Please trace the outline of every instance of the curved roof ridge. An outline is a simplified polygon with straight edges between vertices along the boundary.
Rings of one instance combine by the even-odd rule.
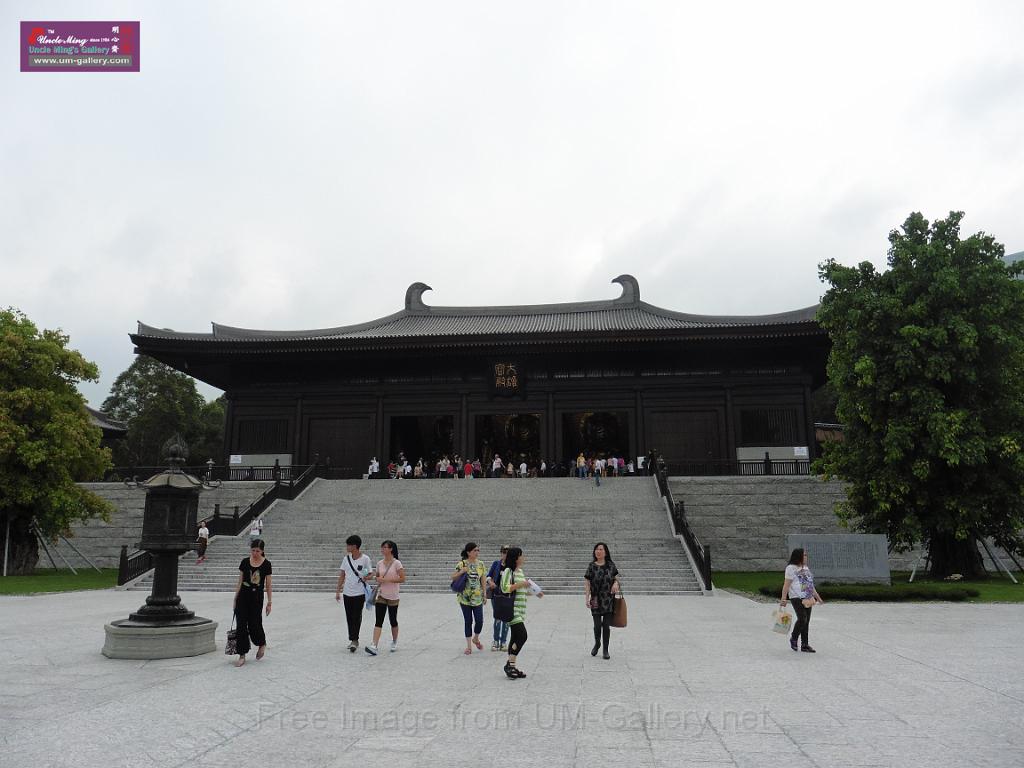
[[[266,330],[245,328],[213,323],[211,333],[189,333],[157,328],[138,322],[138,336],[190,340],[254,341],[367,337],[426,336],[453,334],[460,335],[512,332],[565,332],[612,329],[628,330],[773,325],[814,322],[820,305],[765,315],[707,315],[678,312],[653,305],[640,299],[639,285],[631,275],[622,275],[611,281],[623,285],[623,292],[618,298],[592,301],[496,306],[433,306],[422,303],[422,293],[430,289],[425,283],[414,283],[408,288],[404,309],[366,322],[327,328],[298,330]]]
[[[647,311],[660,316],[687,322],[726,324],[768,324],[798,322],[809,322],[815,320],[820,303],[797,309],[776,313],[757,315],[712,315],[684,313],[655,306],[646,302],[639,302],[641,306]]]
[[[326,337],[367,330],[400,319],[413,313],[403,309],[390,315],[361,323],[322,329],[292,330],[264,330],[243,328],[214,323],[213,338],[231,339],[264,338]]]

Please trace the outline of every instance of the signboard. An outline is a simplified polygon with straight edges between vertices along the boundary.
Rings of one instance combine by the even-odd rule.
[[[139,43],[140,21],[21,21],[20,38],[21,72],[140,72]]]
[[[493,394],[500,396],[513,396],[521,394],[525,391],[525,379],[519,365],[516,361],[503,360],[492,363],[489,371]]]
[[[809,458],[809,452],[808,447],[794,447],[794,457],[797,459],[805,459]]]
[[[242,455],[230,455],[229,463],[233,465],[242,463]]]
[[[810,570],[818,580],[859,583],[876,582],[890,584],[890,577],[886,536],[882,534],[787,534],[787,556],[795,548],[805,548]]]

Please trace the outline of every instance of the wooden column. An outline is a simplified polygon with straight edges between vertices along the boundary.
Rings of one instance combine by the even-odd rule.
[[[460,426],[459,431],[460,441],[460,445],[457,449],[463,457],[472,458],[472,449],[469,443],[468,404],[468,393],[462,392],[460,400]]]
[[[302,421],[303,397],[300,393],[296,399],[296,407],[294,427],[292,458],[292,464],[299,464],[304,463],[300,457],[302,449]]]
[[[811,400],[811,391],[809,383],[804,385],[804,395],[803,399],[804,403],[806,438],[806,442],[808,449],[808,455],[811,460],[817,458],[814,422]]]
[[[733,411],[732,392],[732,386],[726,386],[725,393],[725,411],[727,460],[732,461],[736,460],[736,426],[735,416]]]
[[[561,458],[556,456],[556,431],[557,427],[555,413],[554,393],[549,391],[547,397],[547,411],[546,416],[547,432],[544,450],[546,454],[545,459],[549,466]]]
[[[385,457],[383,452],[384,428],[383,403],[383,395],[378,395],[377,400],[375,435],[375,455],[382,466],[387,465],[387,457]]]
[[[636,404],[637,416],[636,421],[637,425],[636,442],[633,443],[633,458],[647,455],[647,435],[644,429],[643,410],[643,392],[638,388],[636,391]]]
[[[225,395],[226,402],[223,453],[223,464],[228,467],[230,460],[230,455],[233,451],[234,447],[234,416],[233,397],[230,392],[226,392]]]

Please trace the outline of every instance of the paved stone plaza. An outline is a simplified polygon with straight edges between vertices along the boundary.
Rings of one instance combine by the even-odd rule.
[[[581,597],[553,596],[531,601],[528,617],[530,638],[520,661],[529,678],[511,682],[500,672],[504,656],[487,651],[464,657],[461,616],[449,595],[409,595],[402,599],[400,651],[374,658],[345,651],[343,611],[330,594],[279,593],[266,624],[270,646],[266,659],[236,670],[222,652],[189,659],[148,662],[116,661],[102,657],[103,624],[139,606],[143,594],[112,591],[0,599],[0,763],[7,768],[118,766],[325,766],[545,766],[751,766],[755,768],[814,766],[1024,766],[1024,607],[1012,605],[828,605],[815,610],[811,633],[818,655],[791,653],[785,639],[769,631],[771,606],[724,593],[712,598],[643,596],[630,599],[630,628],[613,633],[610,661],[590,657],[590,619]],[[219,622],[229,619],[228,594],[184,593],[187,606]],[[222,650],[225,624],[216,637]]]

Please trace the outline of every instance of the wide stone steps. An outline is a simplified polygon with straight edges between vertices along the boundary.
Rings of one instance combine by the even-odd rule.
[[[526,572],[552,594],[581,594],[591,548],[596,541],[607,541],[623,577],[624,592],[638,594],[703,594],[681,545],[672,535],[668,518],[652,478],[622,478],[605,482],[599,489],[591,482],[569,479],[438,481],[317,481],[295,501],[278,501],[263,517],[267,556],[274,565],[274,591],[334,591],[346,536],[356,532],[363,538],[363,551],[378,561],[380,541],[391,538],[398,543],[407,578],[403,593],[446,592],[461,549],[470,540],[481,545],[481,560],[488,568],[503,543],[521,546],[527,556]],[[194,553],[186,553],[179,566],[179,590],[233,591],[237,581],[239,561],[248,554],[248,535],[214,538],[204,564],[196,566]],[[150,575],[131,586],[135,589],[151,589]]]

